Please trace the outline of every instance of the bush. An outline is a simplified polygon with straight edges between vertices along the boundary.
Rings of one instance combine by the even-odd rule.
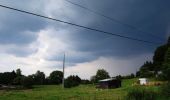
[[[136,88],[131,90],[130,90],[127,95],[126,100],[155,100],[157,95],[157,93],[153,91],[140,88]]]
[[[168,84],[163,85],[161,90],[162,94],[163,95],[167,97],[170,97],[170,83],[166,83]]]
[[[69,88],[77,86],[81,83],[81,79],[77,76],[76,76],[72,75],[74,76],[69,76],[65,81],[65,85],[64,83],[65,88]]]
[[[13,81],[13,85],[21,85],[21,81],[23,77],[24,76],[17,76]]]
[[[64,72],[58,71],[52,71],[54,72],[50,73],[49,80],[51,84],[61,84],[62,83],[63,73]]]
[[[81,80],[81,84],[89,84],[92,83],[88,80]]]
[[[21,84],[24,88],[32,88],[33,82],[33,78],[30,76],[26,77],[22,77]]]

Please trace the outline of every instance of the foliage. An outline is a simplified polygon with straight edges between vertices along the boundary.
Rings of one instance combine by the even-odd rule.
[[[168,84],[163,85],[161,90],[162,94],[163,95],[167,97],[169,97],[170,95],[170,83],[166,83]]]
[[[62,83],[63,73],[64,72],[58,71],[52,71],[54,72],[50,73],[49,80],[50,78],[50,83],[53,84],[61,84]]]
[[[163,61],[164,61],[166,50],[167,52],[168,46],[167,45],[163,45],[159,47],[158,47],[155,52],[153,58],[153,62],[154,62],[156,66],[161,66]],[[160,70],[160,68],[157,69]]]
[[[69,88],[77,86],[81,83],[81,79],[76,75],[77,76],[72,75],[68,77],[67,78],[65,81],[65,85],[64,83],[65,88]]]
[[[95,76],[91,76],[90,81],[92,83],[97,83],[96,76],[94,75]]]
[[[33,77],[32,76],[28,76],[28,77],[23,76],[21,80],[21,85],[25,88],[32,88],[33,82]]]
[[[22,76],[22,72],[21,69],[17,69],[16,72],[17,77],[18,76]]]
[[[90,84],[92,82],[88,81],[90,80],[84,79],[82,81],[81,79],[81,84]]]
[[[34,82],[34,84],[39,85],[43,85],[45,82],[45,76],[44,72],[40,72],[39,70],[33,75],[32,75]]]
[[[128,93],[126,99],[127,100],[155,100],[157,96],[157,93],[151,90],[148,90],[140,88],[133,88],[135,89],[131,89]]]
[[[154,64],[151,62],[146,61],[142,67],[140,69],[140,77],[153,77],[155,75],[154,68]]]
[[[12,84],[14,79],[16,78],[16,74],[15,71],[11,71],[13,72],[8,72],[0,73],[0,84]]]
[[[13,84],[16,85],[21,85],[21,81],[23,77],[24,76],[18,76],[13,80]]]
[[[153,58],[153,63],[151,62],[146,61],[142,67],[141,65],[140,71],[135,74],[139,77],[149,77],[160,76],[157,78],[162,80],[163,79],[167,80],[164,78],[167,77],[167,76],[170,71],[169,67],[167,66],[170,66],[170,64],[166,61],[167,59],[166,55],[167,57],[168,48],[170,48],[170,36],[166,44],[159,47],[155,50]],[[159,73],[160,71],[164,73],[167,73],[165,74],[159,75],[158,71]]]
[[[166,80],[170,81],[170,49],[169,47],[165,55],[165,60],[163,64],[163,73],[162,73],[164,77]]]
[[[110,78],[110,76],[108,72],[106,70],[102,69],[98,69],[98,70],[95,77],[96,77],[96,81],[98,82],[98,81],[103,79]]]

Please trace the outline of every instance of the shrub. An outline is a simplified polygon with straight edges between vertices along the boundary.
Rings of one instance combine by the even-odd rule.
[[[127,95],[126,100],[155,100],[157,95],[157,93],[153,91],[140,88],[135,88],[131,90],[130,90]]]
[[[24,88],[32,88],[33,82],[33,78],[30,76],[26,77],[22,77],[21,84]]]
[[[163,85],[161,90],[162,94],[163,95],[167,97],[170,97],[170,83],[166,83],[168,84]]]
[[[13,85],[21,85],[21,81],[23,77],[24,76],[17,76],[13,81]]]
[[[76,76],[72,75],[74,76],[69,76],[65,81],[65,85],[64,83],[65,88],[69,88],[77,86],[81,83],[81,79],[77,76]]]

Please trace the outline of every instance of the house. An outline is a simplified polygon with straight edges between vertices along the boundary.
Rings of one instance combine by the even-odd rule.
[[[97,86],[96,85],[97,88],[108,89],[116,88],[121,87],[121,80],[114,78],[108,78],[110,79],[99,80],[99,82]]]
[[[139,83],[140,85],[144,85],[148,84],[148,79],[146,78],[139,78]]]

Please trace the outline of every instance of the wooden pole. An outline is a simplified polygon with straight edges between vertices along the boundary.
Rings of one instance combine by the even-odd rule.
[[[65,67],[65,54],[64,52],[63,64],[63,81],[62,79],[63,89],[64,87],[64,79]]]

